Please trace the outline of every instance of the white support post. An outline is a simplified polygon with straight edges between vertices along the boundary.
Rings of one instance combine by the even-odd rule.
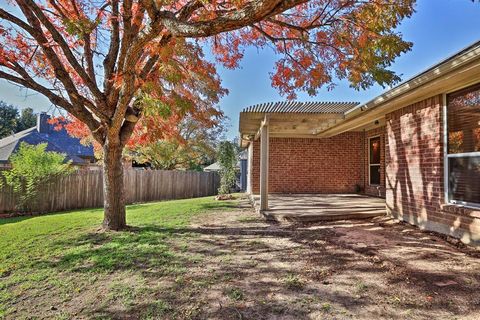
[[[252,188],[252,171],[253,163],[253,145],[254,141],[250,142],[248,146],[248,150],[247,177],[247,190],[246,190],[248,194],[253,195]]]
[[[268,161],[269,155],[269,135],[268,120],[266,119],[262,124],[260,130],[260,140],[261,138],[260,145],[260,210],[263,211],[268,210],[268,165],[269,159]]]

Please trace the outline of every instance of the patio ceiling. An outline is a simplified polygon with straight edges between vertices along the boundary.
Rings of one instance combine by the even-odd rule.
[[[319,129],[328,127],[328,124],[333,124],[338,120],[343,118],[343,115],[339,114],[323,114],[319,115],[301,114],[292,113],[286,114],[256,113],[250,114],[241,113],[240,118],[240,131],[242,134],[242,138],[253,138],[257,133],[263,120],[264,121],[266,114],[269,120],[270,130],[270,137],[291,137],[306,136],[313,137]]]

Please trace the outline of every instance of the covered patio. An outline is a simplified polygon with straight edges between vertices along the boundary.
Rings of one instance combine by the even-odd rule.
[[[364,219],[378,216],[382,216],[386,214],[385,203],[385,199],[354,194],[269,194],[269,206],[267,210],[260,210],[260,195],[254,195],[252,196],[255,209],[260,212],[269,219],[277,221],[300,222],[311,222],[352,219]]]
[[[370,185],[377,190],[382,189],[380,148],[376,148],[378,157],[377,172],[378,181],[371,185],[367,168],[373,158],[368,160],[366,130],[376,130],[384,125],[381,119],[373,122],[354,132],[349,132],[331,137],[324,137],[321,133],[331,126],[343,121],[345,112],[356,106],[356,102],[332,102],[300,103],[286,102],[255,105],[244,109],[240,114],[240,126],[241,145],[248,148],[248,166],[247,191],[250,195],[257,210],[269,218],[280,221],[284,220],[304,222],[369,218],[386,214],[385,199],[367,196],[374,195],[383,196],[383,192],[356,194],[361,190],[365,191]],[[380,140],[378,132],[375,136]]]

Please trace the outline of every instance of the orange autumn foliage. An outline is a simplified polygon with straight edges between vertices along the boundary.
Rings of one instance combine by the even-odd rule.
[[[198,117],[207,125],[219,115],[216,105],[227,92],[221,85],[214,63],[205,57],[204,48],[209,46],[217,62],[228,68],[238,67],[246,47],[271,48],[278,58],[271,76],[272,86],[292,100],[300,90],[313,95],[322,87],[332,88],[338,79],[347,79],[354,88],[365,88],[377,83],[383,86],[398,82],[399,78],[389,67],[398,56],[411,48],[412,44],[404,40],[396,28],[402,20],[413,13],[415,0],[179,0],[160,1],[140,0],[9,0],[1,4],[0,13],[0,78],[44,95],[54,105],[65,110],[81,123],[72,124],[72,132],[90,133],[92,139],[102,147],[104,156],[105,228],[119,230],[126,226],[121,156],[126,144],[142,143],[153,137],[175,136],[175,124],[187,115]]]

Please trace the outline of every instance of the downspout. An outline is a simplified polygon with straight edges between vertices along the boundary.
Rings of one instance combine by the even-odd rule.
[[[366,169],[368,165],[367,152],[367,151],[369,147],[367,142],[366,131],[367,130],[363,129],[363,167],[362,165],[363,169],[362,168],[363,174],[362,176],[363,180],[363,194],[366,194],[366,179],[367,181],[366,174],[367,173]]]

